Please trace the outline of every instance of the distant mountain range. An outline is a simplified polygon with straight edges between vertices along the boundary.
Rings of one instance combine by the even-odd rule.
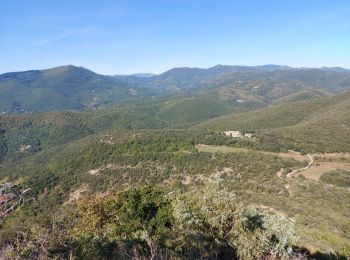
[[[130,75],[132,76],[142,78],[149,78],[155,76],[156,76],[156,74],[150,73],[137,73],[135,74]]]
[[[339,68],[323,68],[315,69],[270,65],[251,67],[218,65],[209,69],[189,68],[175,68],[159,75],[139,74],[124,76],[103,76],[81,67],[66,66],[45,70],[7,73],[0,76],[0,128],[0,214],[0,238],[0,254],[11,255],[19,259],[38,258],[37,252],[45,254],[41,259],[53,258],[64,259],[73,255],[80,259],[112,258],[125,258],[124,250],[134,244],[143,252],[152,252],[144,246],[155,240],[155,251],[176,248],[174,258],[200,258],[196,252],[203,252],[203,258],[238,259],[235,255],[228,257],[226,252],[233,252],[248,240],[253,240],[246,250],[257,252],[258,257],[241,256],[246,259],[257,259],[269,257],[259,248],[263,244],[271,259],[282,258],[273,250],[287,246],[276,246],[276,241],[288,241],[288,233],[301,239],[292,243],[296,254],[289,259],[305,259],[301,252],[314,254],[307,259],[347,259],[350,255],[349,217],[350,207],[349,191],[350,187],[350,71]],[[240,132],[240,139],[225,135],[225,131]],[[249,215],[241,210],[251,208],[255,215]],[[165,203],[169,203],[169,208],[156,209]],[[192,240],[196,242],[193,247],[186,247]],[[8,205],[20,205],[8,211]],[[110,252],[123,252],[115,257]],[[213,248],[215,255],[207,255]],[[124,236],[131,229],[130,237]],[[245,220],[236,221],[236,216]],[[13,184],[11,191],[6,187]],[[135,193],[142,186],[142,192]]]
[[[109,76],[97,74],[84,68],[69,65],[45,70],[33,70],[21,72],[13,72],[0,75],[0,112],[4,113],[13,114],[73,109],[99,108],[115,104],[138,100],[153,96],[163,96],[182,95],[188,97],[211,96],[233,104],[250,102],[250,106],[262,106],[288,99],[298,100],[318,96],[324,96],[350,89],[350,71],[342,68],[294,68],[286,66],[273,65],[253,66],[234,66],[218,65],[207,69],[193,68],[175,68],[158,75],[143,73],[124,76]]]
[[[69,65],[45,70],[34,70],[22,72],[17,72],[7,73],[0,75],[0,111],[16,113],[70,109],[80,109],[96,107],[102,107],[107,104],[111,104],[146,96],[151,92],[140,89],[134,89],[116,78],[112,76],[106,76],[97,74],[82,67],[77,67]]]

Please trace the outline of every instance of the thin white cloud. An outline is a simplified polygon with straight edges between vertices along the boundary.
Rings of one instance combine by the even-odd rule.
[[[91,28],[92,27],[87,27],[83,28],[66,32],[56,36],[50,38],[44,39],[34,42],[35,47],[36,46],[43,45],[57,41],[71,36],[78,35],[88,32]]]

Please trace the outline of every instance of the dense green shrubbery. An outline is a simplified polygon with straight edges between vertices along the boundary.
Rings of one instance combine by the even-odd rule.
[[[282,259],[287,259],[292,253],[291,247],[296,241],[292,222],[284,217],[273,215],[251,208],[236,204],[234,195],[221,189],[217,184],[210,184],[199,190],[195,190],[169,198],[161,189],[148,186],[138,189],[132,189],[117,194],[101,198],[85,199],[79,203],[77,211],[71,207],[65,207],[53,213],[50,225],[46,227],[36,224],[28,224],[27,228],[12,226],[12,232],[5,238],[6,244],[5,252],[10,259],[23,258],[49,258],[73,256],[84,259],[138,258],[161,259],[180,258],[184,259],[203,258],[222,258],[263,259],[269,255]]]
[[[275,175],[282,167],[286,170],[302,166],[301,162],[260,153],[256,150],[285,151],[291,149],[304,153],[349,151],[349,93],[334,97],[271,107],[257,111],[222,117],[196,127],[203,130],[171,130],[166,127],[186,127],[213,117],[233,111],[253,109],[264,104],[255,96],[246,96],[246,89],[253,89],[257,82],[252,81],[240,89],[225,87],[225,81],[209,87],[204,92],[190,98],[182,95],[142,101],[103,110],[54,112],[24,116],[0,116],[0,181],[12,181],[31,189],[32,200],[12,212],[0,228],[0,252],[6,252],[9,258],[17,259],[118,258],[226,258],[259,259],[266,257],[283,259],[291,256],[291,246],[297,242],[292,218],[301,241],[296,244],[346,257],[350,257],[350,197],[345,187],[349,187],[349,173],[336,171],[322,175],[319,184],[303,178],[287,179]],[[250,148],[250,152],[216,153],[204,153],[196,151],[195,144],[221,145]],[[270,95],[277,81],[269,80],[261,83],[260,94],[267,103],[279,97]],[[254,132],[255,138],[230,138],[218,131],[237,130]],[[323,93],[305,92],[288,98],[296,100]],[[247,100],[239,105],[233,97],[243,93]],[[83,196],[91,197],[78,202],[78,209],[73,202]],[[145,183],[150,186],[134,190]]]
[[[334,185],[341,187],[350,187],[350,172],[346,171],[338,170],[334,171],[328,172],[327,173],[323,173],[320,177],[320,181],[326,183]]]
[[[171,229],[176,226],[175,244],[165,244],[167,254],[194,256],[210,256],[211,251],[224,255],[238,254],[243,255],[267,253],[259,246],[249,248],[248,244],[244,245],[238,242],[256,238],[269,237],[268,240],[273,240],[270,233],[263,231],[275,221],[284,221],[283,218],[266,216],[264,211],[249,210],[248,204],[255,208],[271,208],[296,219],[296,230],[312,230],[299,233],[300,237],[318,245],[319,237],[315,240],[310,234],[324,223],[324,232],[333,232],[333,241],[342,241],[338,244],[328,241],[322,242],[320,249],[326,251],[330,249],[346,255],[347,250],[341,249],[349,245],[348,224],[349,200],[339,188],[330,190],[326,186],[299,179],[287,180],[276,175],[277,170],[299,167],[304,163],[254,151],[226,153],[208,153],[196,151],[195,145],[201,143],[220,145],[244,146],[245,140],[236,140],[225,135],[207,131],[171,130],[115,130],[91,136],[43,151],[33,156],[19,160],[17,164],[4,164],[4,171],[0,172],[1,179],[5,178],[9,181],[20,181],[23,186],[32,188],[32,192],[35,202],[13,213],[5,222],[0,232],[6,243],[17,240],[17,234],[26,234],[27,239],[20,238],[20,245],[26,248],[31,247],[42,241],[43,234],[54,242],[44,242],[54,246],[45,253],[66,256],[71,253],[87,254],[113,252],[117,250],[113,241],[81,237],[81,245],[75,237],[69,236],[61,246],[59,239],[51,235],[52,231],[53,216],[80,189],[85,193],[81,196],[111,193],[146,184],[162,186],[169,198],[166,204],[171,204]],[[235,238],[234,230],[229,232],[224,227],[228,223],[220,222],[222,218],[250,219],[250,215],[264,219],[264,224],[255,227],[253,234],[241,232],[241,240]],[[188,215],[186,211],[203,225],[197,228],[180,217]],[[150,254],[147,242],[143,241],[137,245],[140,254]],[[219,188],[203,186],[204,181],[222,180]],[[283,232],[289,233],[288,229],[271,227],[278,236],[283,236]],[[131,249],[123,242],[118,249],[129,254]],[[201,244],[189,243],[198,235],[201,239]],[[250,222],[234,222],[245,228]],[[268,249],[272,252],[278,249],[270,245]],[[290,186],[291,195],[285,187],[286,183]],[[91,245],[82,249],[84,243]],[[185,234],[191,228],[192,234]],[[179,214],[181,208],[185,214]],[[28,238],[31,242],[27,245]],[[211,194],[210,189],[215,193]]]
[[[238,257],[241,259],[262,259],[269,255],[273,255],[279,259],[286,259],[291,255],[292,251],[291,246],[297,242],[293,227],[293,223],[284,216],[271,215],[248,206],[244,206],[240,203],[238,203],[236,194],[229,192],[219,183],[205,184],[202,189],[194,189],[178,197],[174,203],[174,213],[176,221],[183,231],[190,230],[192,237],[203,237],[212,249],[209,251],[218,255],[231,252],[231,258]],[[204,244],[198,243],[198,247],[202,250],[209,247]],[[181,238],[184,244],[187,242],[192,246],[191,239]],[[200,254],[195,257],[201,257]]]
[[[349,93],[343,93],[343,94],[326,98],[283,104],[249,112],[224,116],[205,122],[194,127],[196,129],[210,129],[220,131],[232,130],[249,131],[255,131],[258,142],[259,149],[266,149],[276,151],[290,149],[308,153],[325,152],[349,152],[350,142],[350,116],[348,112],[350,107],[349,97]]]

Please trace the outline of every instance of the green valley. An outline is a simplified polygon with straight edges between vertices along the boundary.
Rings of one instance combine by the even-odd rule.
[[[140,89],[141,96],[120,95],[118,100],[107,94],[116,85],[104,83],[105,78],[87,73],[89,85],[79,85],[79,91],[74,92],[71,85],[61,89],[50,83],[50,91],[67,91],[67,96],[83,92],[88,101],[93,95],[107,95],[105,100],[98,105],[72,106],[63,100],[64,108],[43,106],[32,114],[10,112],[0,115],[0,251],[9,259],[260,259],[347,259],[350,255],[350,194],[349,190],[350,116],[350,93],[346,92],[348,72],[336,72],[325,69],[294,69],[289,67],[271,66],[248,67],[238,66],[217,66],[209,69],[174,69],[160,75],[108,77],[109,82],[118,82],[127,89]],[[47,71],[40,75],[51,83],[51,78],[66,72],[67,68],[57,71]],[[27,75],[11,76],[13,85],[21,77],[29,77],[40,72],[32,72]],[[105,86],[94,93],[91,81]],[[324,81],[317,80],[323,74]]]

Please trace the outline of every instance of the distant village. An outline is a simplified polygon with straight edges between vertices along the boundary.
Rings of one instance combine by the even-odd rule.
[[[252,133],[243,133],[239,131],[224,131],[223,133],[227,136],[229,136],[235,138],[242,138],[246,137],[247,138],[251,138],[255,135]]]

